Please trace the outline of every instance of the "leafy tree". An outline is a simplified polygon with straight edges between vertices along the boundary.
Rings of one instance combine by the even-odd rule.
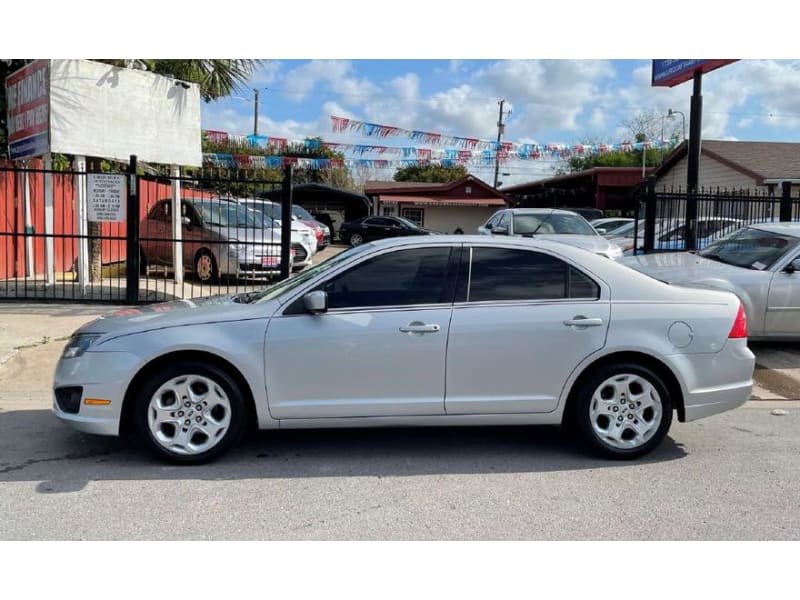
[[[446,183],[460,179],[468,175],[468,171],[466,167],[462,165],[458,165],[453,167],[438,165],[411,165],[397,169],[394,175],[394,181],[401,181],[437,183]]]

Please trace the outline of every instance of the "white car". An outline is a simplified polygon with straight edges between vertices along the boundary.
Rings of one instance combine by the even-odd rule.
[[[318,237],[314,228],[304,223],[294,215],[291,215],[292,221],[291,228],[293,232],[298,232],[309,245],[312,249],[312,254],[316,253],[318,249]],[[280,203],[262,199],[247,200],[260,205],[262,211],[268,216],[280,227],[282,220],[282,207]]]
[[[303,269],[313,264],[313,255],[316,251],[316,237],[312,230],[293,220],[291,230],[291,245],[293,252],[293,270]],[[266,233],[279,243],[281,238],[281,226],[280,221],[268,216],[273,209],[261,199],[243,199],[238,201],[243,204],[256,215],[256,220]]]
[[[597,230],[600,235],[605,235],[618,228],[624,225],[626,225],[634,221],[634,218],[612,217],[606,217],[589,221],[590,224]]]
[[[482,226],[478,228],[478,233],[484,235],[534,237],[538,239],[551,239],[574,245],[615,260],[622,256],[622,250],[618,245],[603,238],[589,223],[585,218],[574,212],[566,210],[542,208],[516,208],[499,210]]]
[[[598,255],[560,242],[504,237],[451,235],[395,238],[364,244],[259,292],[127,309],[79,328],[69,340],[55,370],[53,410],[56,416],[84,432],[116,436],[130,432],[160,457],[180,464],[210,460],[228,449],[247,426],[264,429],[340,427],[564,424],[575,429],[592,449],[612,458],[636,458],[654,449],[668,432],[675,412],[679,421],[689,421],[735,408],[750,398],[755,358],[747,346],[745,313],[739,300],[732,293],[668,285]],[[314,376],[297,378],[297,363],[314,364]]]

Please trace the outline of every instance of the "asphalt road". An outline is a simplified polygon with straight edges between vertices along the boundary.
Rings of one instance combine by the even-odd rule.
[[[631,463],[610,462],[588,456],[565,439],[557,428],[524,427],[307,431],[257,433],[217,463],[196,467],[166,466],[121,440],[83,435],[58,422],[50,413],[49,365],[61,347],[51,343],[21,351],[0,368],[0,539],[5,540],[301,540],[409,540],[546,540],[799,539],[800,525],[800,401],[754,401],[737,410],[688,424],[675,423],[665,443],[645,460]]]

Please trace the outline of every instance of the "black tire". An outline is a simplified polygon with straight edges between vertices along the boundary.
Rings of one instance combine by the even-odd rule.
[[[207,249],[201,249],[195,254],[193,268],[195,277],[202,283],[217,283],[219,280],[219,275],[217,262],[213,254]],[[210,266],[207,264],[210,259]]]
[[[166,367],[151,375],[134,394],[134,418],[136,438],[145,448],[163,460],[178,464],[201,464],[217,458],[229,449],[241,436],[247,416],[247,409],[243,393],[233,378],[224,370],[214,365],[195,361],[184,361]],[[185,379],[188,387],[201,394],[194,396],[195,405],[185,406],[190,397],[186,396],[180,397],[166,389],[156,396],[163,385]],[[171,412],[173,399],[175,410]],[[181,389],[179,384],[172,389]],[[163,403],[159,411],[158,402]],[[166,418],[159,420],[159,414]],[[208,390],[203,396],[203,388]]]
[[[363,236],[359,233],[354,233],[349,236],[349,242],[352,247],[360,246],[364,241]]]
[[[674,402],[667,387],[659,375],[647,367],[634,363],[619,363],[599,367],[581,382],[572,399],[570,414],[566,415],[569,423],[580,438],[593,452],[607,458],[618,459],[634,459],[649,453],[662,442],[671,425]],[[616,379],[617,387],[611,384]]]

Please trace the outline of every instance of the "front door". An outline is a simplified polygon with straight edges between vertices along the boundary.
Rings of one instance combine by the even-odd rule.
[[[446,346],[451,314],[455,269],[450,267],[450,254],[459,251],[444,244],[425,248],[394,249],[363,261],[331,277],[316,288],[327,292],[328,308],[326,313],[314,315],[305,312],[300,297],[270,321],[266,335],[265,370],[270,414],[277,419],[308,418],[440,415],[444,413],[444,397]]]
[[[564,384],[578,364],[591,354],[604,346],[610,313],[607,290],[585,273],[556,257],[535,250],[485,247],[478,246],[464,251],[465,264],[459,279],[448,345],[445,407],[447,414],[479,414],[551,412],[556,409]]]
[[[800,272],[789,273],[781,269],[774,273],[770,284],[765,321],[765,335],[772,335],[771,332],[779,331],[783,335],[795,335],[800,334]],[[800,255],[795,251],[791,255],[787,264],[794,260],[800,259]],[[781,266],[785,268],[782,261]]]

